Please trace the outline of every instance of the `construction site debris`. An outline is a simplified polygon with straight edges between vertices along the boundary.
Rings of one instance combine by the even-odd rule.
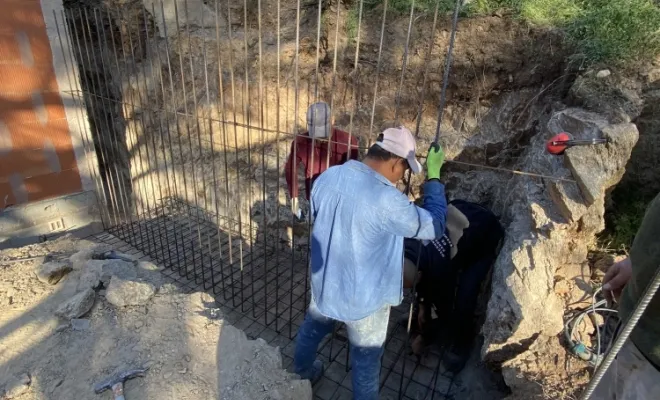
[[[29,390],[31,382],[31,377],[27,374],[23,374],[18,376],[9,375],[4,386],[5,388],[4,390],[5,392],[1,399],[14,399],[24,394]]]
[[[94,290],[90,289],[86,289],[72,297],[68,300],[61,304],[55,312],[55,315],[65,319],[71,319],[78,318],[86,314],[91,309],[94,304],[96,294]]]
[[[90,320],[88,319],[72,319],[71,322],[71,327],[73,330],[80,331],[84,331],[90,328]]]
[[[111,280],[106,292],[105,299],[111,304],[117,307],[136,306],[145,304],[154,296],[156,289],[153,285],[144,282],[124,280],[114,275]]]
[[[66,261],[52,261],[41,264],[37,267],[36,276],[41,282],[53,285],[57,284],[65,275],[72,271],[71,265]]]
[[[0,376],[0,399],[19,398],[23,400],[71,399],[99,400],[92,387],[107,377],[137,368],[150,368],[144,377],[124,388],[126,399],[150,399],[185,398],[193,400],[214,399],[242,400],[251,399],[312,400],[311,384],[283,370],[281,351],[262,340],[248,340],[243,332],[226,323],[211,296],[205,293],[183,294],[175,283],[164,283],[158,265],[152,262],[134,264],[118,260],[87,260],[91,264],[72,271],[56,285],[44,284],[37,280],[32,261],[18,262],[0,270],[0,296],[8,293],[15,298],[13,304],[0,306],[0,365],[16,377]],[[97,277],[103,272],[104,266],[111,279],[107,294],[111,299],[117,282],[159,291],[145,303],[136,307],[115,307],[101,295],[94,301],[94,289],[77,290],[84,276],[94,269]],[[57,240],[23,248],[0,251],[0,259],[13,258],[29,252],[49,253],[51,249],[56,249],[58,258],[75,254],[77,239],[66,237]],[[111,273],[126,274],[129,265],[133,269],[132,280]],[[53,310],[67,318],[64,323],[53,317]],[[142,292],[122,295],[142,297]],[[30,371],[28,375],[18,376],[21,371]],[[123,298],[128,303],[135,299]]]

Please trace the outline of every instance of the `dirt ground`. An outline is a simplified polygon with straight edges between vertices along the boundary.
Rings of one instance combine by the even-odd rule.
[[[157,289],[153,297],[140,299],[132,292],[114,294],[132,305],[119,308],[109,303],[109,289],[99,285],[94,291],[95,301],[90,310],[71,322],[54,314],[60,305],[85,288],[87,280],[80,278],[89,272],[96,262],[106,274],[107,261],[89,260],[90,248],[97,248],[94,243],[68,236],[54,241],[0,252],[0,398],[28,400],[47,399],[98,399],[111,398],[111,393],[95,394],[92,387],[107,378],[132,368],[149,368],[144,377],[135,378],[125,385],[126,399],[311,399],[311,388],[308,381],[302,381],[283,370],[280,351],[261,340],[248,340],[243,332],[226,323],[210,295],[202,293],[183,294],[173,285],[165,282],[156,265],[151,263],[125,263],[133,267],[132,271],[120,268],[108,269],[111,283],[119,276]],[[69,263],[74,269],[53,285],[40,281],[35,274],[43,260],[39,258],[27,261],[11,262],[11,260],[47,256]]]

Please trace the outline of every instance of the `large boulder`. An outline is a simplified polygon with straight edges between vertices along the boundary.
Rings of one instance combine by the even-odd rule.
[[[527,365],[530,357],[527,353],[534,348],[548,348],[537,344],[553,339],[562,331],[565,300],[569,296],[565,287],[568,281],[574,282],[582,264],[586,261],[588,248],[593,242],[597,233],[604,229],[604,213],[605,193],[620,181],[638,136],[635,124],[611,124],[602,116],[577,109],[567,109],[554,114],[541,132],[534,136],[521,158],[526,163],[516,167],[553,178],[541,180],[531,177],[512,178],[506,185],[506,200],[502,208],[507,225],[506,236],[502,249],[493,267],[492,290],[482,331],[485,339],[482,352],[485,358],[502,366],[505,379],[511,386],[520,386],[519,377],[531,374]],[[555,134],[563,131],[570,132],[575,138],[608,137],[609,144],[571,148],[562,156],[549,155],[545,150],[545,141]]]

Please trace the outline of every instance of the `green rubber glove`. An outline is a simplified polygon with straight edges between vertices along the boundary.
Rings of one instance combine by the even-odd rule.
[[[444,152],[441,146],[437,142],[433,142],[429,149],[426,163],[427,175],[427,179],[440,179],[440,171],[442,166],[444,162],[445,156]]]

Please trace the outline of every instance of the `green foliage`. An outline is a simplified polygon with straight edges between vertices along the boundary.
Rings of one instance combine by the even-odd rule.
[[[581,10],[576,1],[572,0],[527,0],[521,2],[519,10],[521,18],[537,26],[563,26],[576,18]]]
[[[353,7],[349,9],[345,26],[347,36],[350,41],[354,40],[357,36],[358,23],[359,13],[359,4],[356,3]]]
[[[569,37],[580,51],[586,55],[588,59],[596,61],[611,61],[616,62],[639,59],[651,58],[660,53],[660,7],[651,0],[583,0],[582,5],[582,11],[568,24],[567,29]]]
[[[606,230],[600,235],[599,240],[602,246],[621,252],[627,252],[632,245],[635,236],[641,224],[647,207],[652,198],[641,196],[634,189],[621,187],[616,189],[612,196],[614,207],[606,213]]]
[[[569,42],[590,61],[597,62],[622,63],[628,61],[651,58],[660,53],[660,4],[651,0],[473,0],[463,10],[463,15],[490,14],[498,10],[504,10],[532,25],[563,29]],[[449,13],[454,9],[455,0],[415,0],[414,7],[417,13],[433,13],[437,4],[441,13]],[[346,27],[349,38],[356,38],[359,2],[356,0],[349,12]],[[409,13],[413,0],[388,0],[388,11],[403,14]],[[383,0],[364,0],[364,14],[383,4]]]
[[[613,62],[617,63],[626,61],[651,58],[660,53],[660,5],[652,0],[476,0],[469,5],[472,13],[481,14],[488,14],[500,9],[508,10],[521,19],[533,25],[560,28],[566,31],[568,41],[591,62]]]
[[[409,13],[412,4],[412,0],[389,0],[389,9],[401,13]],[[434,12],[438,0],[415,0],[415,8],[416,12]],[[453,10],[455,6],[455,0],[439,0],[439,12],[441,13],[445,13]]]

